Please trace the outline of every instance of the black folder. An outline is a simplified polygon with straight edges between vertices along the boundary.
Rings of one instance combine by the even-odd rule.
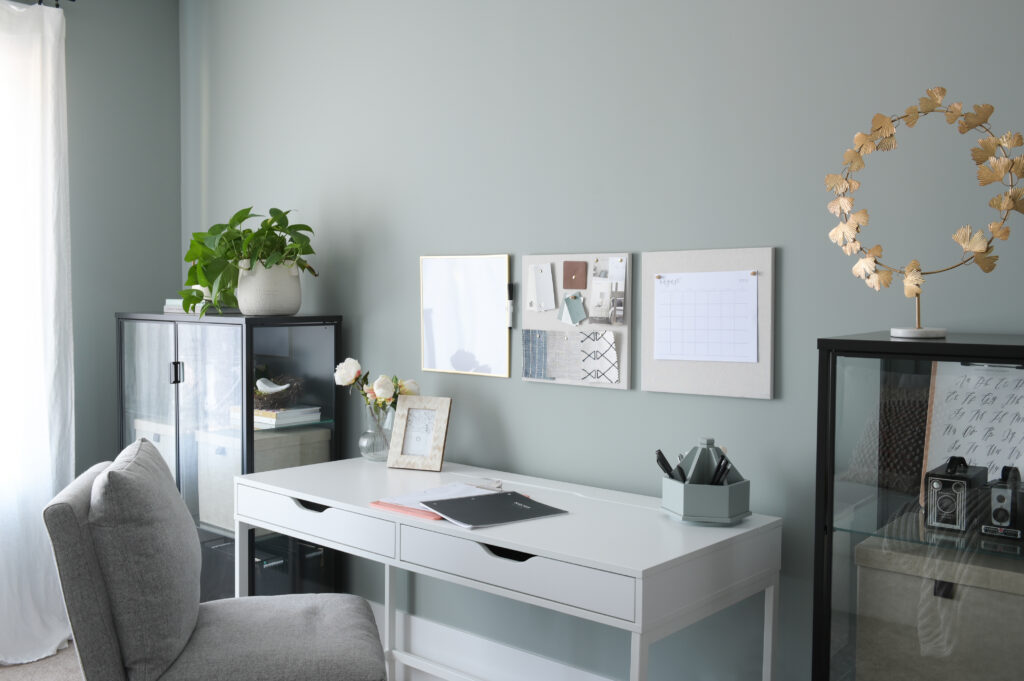
[[[467,497],[422,502],[422,504],[455,524],[470,529],[514,522],[564,513],[568,512],[539,502],[517,492],[500,492]]]

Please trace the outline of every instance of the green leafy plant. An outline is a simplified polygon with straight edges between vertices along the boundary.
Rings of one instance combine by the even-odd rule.
[[[288,211],[272,208],[257,230],[245,228],[244,223],[252,218],[265,217],[252,213],[252,206],[236,212],[228,222],[214,225],[205,232],[194,232],[184,261],[192,263],[185,282],[186,288],[179,292],[183,299],[183,310],[191,312],[198,306],[202,317],[212,305],[219,310],[224,306],[237,306],[236,292],[240,269],[251,269],[258,264],[268,268],[278,264],[292,265],[317,277],[316,272],[303,257],[315,253],[310,244],[311,227],[305,224],[289,224]]]

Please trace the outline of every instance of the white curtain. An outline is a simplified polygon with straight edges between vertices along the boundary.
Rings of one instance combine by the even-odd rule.
[[[64,646],[70,635],[54,560],[41,515],[44,505],[73,478],[73,381],[72,364],[64,16],[60,9],[0,0],[0,215],[5,285],[3,296],[5,319],[0,335],[0,651],[0,664],[13,664],[42,658]]]

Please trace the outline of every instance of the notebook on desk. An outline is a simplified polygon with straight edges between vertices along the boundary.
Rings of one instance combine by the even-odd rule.
[[[517,492],[500,492],[466,497],[422,502],[422,505],[434,511],[446,519],[462,527],[471,529],[514,522],[565,513],[566,511],[536,501]]]

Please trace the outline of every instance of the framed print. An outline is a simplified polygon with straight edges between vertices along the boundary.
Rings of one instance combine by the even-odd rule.
[[[387,464],[390,467],[437,471],[441,469],[451,405],[451,397],[433,397],[410,395],[400,395],[397,403],[395,420]]]

